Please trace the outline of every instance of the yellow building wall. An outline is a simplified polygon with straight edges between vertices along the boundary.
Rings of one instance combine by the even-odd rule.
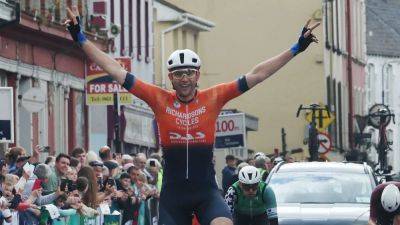
[[[162,70],[165,70],[167,89],[171,89],[172,87],[168,77],[168,73],[166,67],[166,61],[172,52],[177,49],[185,49],[187,48],[197,52],[198,50],[198,33],[192,29],[184,28],[178,28],[170,32],[165,35],[165,53],[164,58],[165,62],[160,62],[162,61],[161,50],[161,35],[162,31],[172,26],[177,23],[167,22],[157,22],[156,17],[157,9],[154,12],[154,48],[155,80],[155,84],[161,87],[162,81]]]
[[[200,88],[206,88],[219,83],[230,81],[247,72],[257,63],[274,56],[291,47],[297,40],[301,29],[305,22],[322,7],[322,0],[168,0],[169,2],[194,14],[215,23],[216,27],[209,32],[202,32],[198,37],[198,52],[202,61]],[[240,97],[227,104],[224,108],[236,108],[259,118],[259,130],[255,132],[248,132],[248,148],[271,153],[274,148],[281,148],[281,128],[285,128],[288,150],[301,147],[306,148],[302,143],[306,124],[304,117],[296,118],[296,112],[299,105],[326,101],[325,81],[322,61],[323,57],[324,38],[322,36],[322,25],[314,32],[321,42],[317,45],[313,44],[306,52],[297,56],[286,66],[272,77]],[[156,75],[161,74],[160,69],[156,65]],[[160,51],[156,41],[155,52]],[[156,59],[156,64],[160,62]]]

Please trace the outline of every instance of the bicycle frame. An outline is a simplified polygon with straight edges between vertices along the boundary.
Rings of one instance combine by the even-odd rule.
[[[388,161],[387,157],[388,151],[392,150],[388,142],[386,132],[386,128],[387,126],[390,122],[393,117],[393,122],[395,123],[394,119],[395,115],[390,113],[390,111],[386,110],[376,112],[367,114],[371,118],[379,118],[379,124],[378,128],[376,123],[374,127],[378,129],[379,133],[379,139],[378,144],[376,148],[378,155],[378,164],[375,165],[380,167],[376,168],[375,169],[375,173],[379,176],[384,176],[389,174],[390,172]]]

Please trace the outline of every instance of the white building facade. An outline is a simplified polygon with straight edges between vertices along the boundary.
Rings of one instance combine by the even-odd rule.
[[[368,109],[375,104],[383,104],[387,105],[392,113],[395,114],[395,119],[398,119],[400,115],[400,90],[397,88],[400,83],[400,25],[398,22],[399,17],[398,12],[400,9],[400,2],[396,0],[380,1],[382,0],[370,0],[366,2],[367,14],[367,52],[368,56],[366,70],[366,92],[366,102],[365,109],[368,113]],[[397,120],[395,124],[393,121],[386,127],[387,133],[393,137],[392,151],[388,153],[388,164],[393,166],[393,172],[400,173],[400,125]],[[372,134],[372,144],[369,150],[369,158],[377,163],[378,157],[375,146],[379,142],[378,134],[378,130],[371,127],[367,127],[364,131]]]

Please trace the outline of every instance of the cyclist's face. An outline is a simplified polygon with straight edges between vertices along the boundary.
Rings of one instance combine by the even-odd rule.
[[[199,77],[199,71],[194,69],[178,69],[180,70],[176,70],[169,73],[169,77],[171,81],[174,88],[179,96],[184,98],[186,97],[190,97],[194,94]]]
[[[258,183],[249,185],[247,184],[240,183],[240,186],[243,191],[243,194],[244,192],[245,196],[250,197],[254,197],[256,196],[258,187]]]

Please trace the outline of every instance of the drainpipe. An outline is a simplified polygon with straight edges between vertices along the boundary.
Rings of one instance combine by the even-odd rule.
[[[347,38],[346,36],[347,41],[346,41],[348,53],[347,62],[347,70],[348,92],[349,110],[348,114],[349,144],[350,149],[353,149],[354,145],[353,134],[353,90],[352,69],[352,45],[351,41],[352,41],[351,35],[352,37],[351,30],[351,15],[350,0],[346,0],[346,28]]]
[[[185,25],[189,23],[188,19],[186,16],[185,19],[181,22],[170,27],[162,31],[161,36],[161,67],[162,81],[162,85],[161,83],[162,88],[166,88],[166,75],[165,70],[163,66],[165,62],[165,38],[166,34]]]

